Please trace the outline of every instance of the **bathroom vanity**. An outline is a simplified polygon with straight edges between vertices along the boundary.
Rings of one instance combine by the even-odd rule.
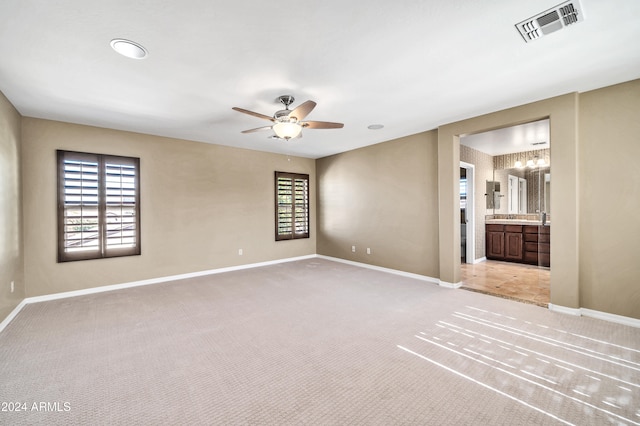
[[[520,220],[504,219],[506,220],[493,220],[486,221],[486,259],[522,263],[550,267],[550,224],[542,225],[541,221]]]

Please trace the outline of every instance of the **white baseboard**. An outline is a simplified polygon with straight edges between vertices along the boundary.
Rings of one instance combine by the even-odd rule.
[[[303,256],[221,268],[196,272],[156,278],[79,290],[25,298],[0,324],[1,333],[27,304],[36,303],[66,298],[105,292],[134,287],[155,284],[184,279],[247,269],[315,258],[322,258],[328,260],[352,265],[420,280],[437,284],[442,287],[455,289],[460,287],[462,283],[450,283],[431,277],[383,267],[322,255],[314,254]],[[585,316],[634,327],[640,328],[640,319],[632,318],[584,308],[570,308],[549,303],[549,310],[560,313],[578,316]]]
[[[393,274],[429,282],[439,284],[439,280],[436,278],[418,274],[392,269],[349,260],[322,255],[317,255],[317,257],[328,260],[360,267],[374,270]]]
[[[556,305],[549,303],[548,305],[548,309],[552,311],[569,315],[578,316],[582,316],[580,308],[570,308],[558,305]]]
[[[640,319],[637,319],[604,312],[592,310],[591,309],[581,308],[582,315],[585,316],[603,320],[633,327],[640,328]]]
[[[593,310],[585,308],[571,308],[550,304],[548,306],[550,311],[577,316],[582,316],[589,317],[636,328],[640,328],[640,319],[633,318],[600,311]]]
[[[13,311],[1,322],[0,323],[0,334],[8,324],[14,319],[27,303],[24,298]]]
[[[482,257],[478,259],[475,259],[473,262],[473,264],[476,264],[481,263],[486,261],[487,259],[486,257]]]
[[[450,283],[445,281],[439,280],[438,281],[438,285],[442,287],[454,289],[460,288],[462,286],[462,282],[454,283]]]
[[[275,260],[214,269],[149,279],[125,283],[102,286],[85,289],[25,298],[0,324],[0,333],[8,325],[27,304],[44,302],[66,298],[81,296],[141,286],[156,284],[184,279],[216,274],[260,267],[295,261],[303,260],[317,257],[316,254]]]
[[[182,274],[155,278],[125,283],[97,287],[79,290],[32,297],[24,299],[28,303],[34,303],[98,293],[117,290],[134,287],[161,283],[209,275],[229,272],[266,266],[295,261],[308,259],[317,257],[315,255],[310,255],[249,264],[233,266]]]

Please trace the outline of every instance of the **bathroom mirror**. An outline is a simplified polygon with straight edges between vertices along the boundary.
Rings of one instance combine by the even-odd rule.
[[[485,194],[486,200],[486,208],[489,210],[493,210],[500,209],[500,198],[503,196],[500,191],[501,185],[499,181],[486,181],[486,190]]]
[[[504,199],[502,204],[496,203],[493,207],[493,214],[538,214],[543,212],[550,213],[550,166],[532,168],[528,167],[518,168],[498,169],[494,170],[494,184],[505,189],[502,193]],[[490,197],[486,197],[488,203]],[[488,204],[486,208],[490,208]],[[489,180],[487,183],[489,187]]]

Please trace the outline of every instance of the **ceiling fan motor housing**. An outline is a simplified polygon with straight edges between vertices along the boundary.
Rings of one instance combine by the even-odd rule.
[[[274,119],[279,120],[283,119],[284,118],[288,118],[290,113],[291,113],[291,110],[285,109],[286,110],[281,110],[277,111],[274,115]]]
[[[277,98],[281,103],[285,105],[286,109],[288,109],[289,105],[291,105],[295,100],[295,98],[291,95],[282,95]]]

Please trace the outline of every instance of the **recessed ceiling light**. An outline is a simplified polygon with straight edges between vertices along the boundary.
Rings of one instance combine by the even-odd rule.
[[[381,124],[372,124],[368,126],[368,129],[373,130],[378,130],[383,128],[385,126]]]
[[[117,52],[126,57],[134,59],[144,59],[148,54],[147,50],[139,44],[128,40],[122,39],[113,39],[110,43],[111,47]]]

